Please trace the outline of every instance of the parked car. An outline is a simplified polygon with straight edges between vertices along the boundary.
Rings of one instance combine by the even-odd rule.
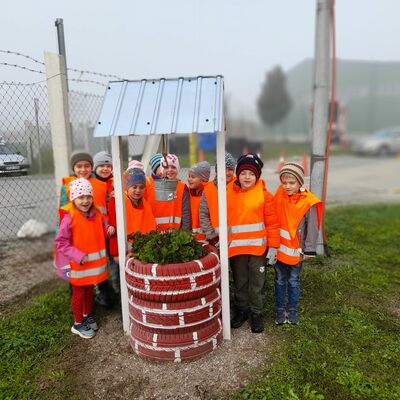
[[[357,154],[365,155],[369,155],[386,156],[392,154],[396,154],[400,152],[400,127],[393,127],[380,130],[368,137],[356,139],[352,144],[351,149]]]
[[[27,159],[20,154],[14,151],[8,146],[4,140],[0,139],[0,175],[4,175],[17,174],[25,175],[28,173],[29,165]]]

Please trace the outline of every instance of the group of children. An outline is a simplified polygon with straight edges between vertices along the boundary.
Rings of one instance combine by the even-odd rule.
[[[321,210],[321,202],[304,187],[304,170],[298,163],[286,163],[280,172],[281,184],[274,196],[269,193],[261,176],[263,164],[258,155],[250,153],[243,155],[236,162],[230,153],[225,153],[225,169],[227,201],[228,255],[235,289],[233,305],[234,314],[230,324],[233,329],[239,328],[250,318],[251,331],[258,334],[264,330],[263,311],[263,293],[266,259],[275,269],[275,288],[276,324],[298,323],[299,277],[303,260],[315,255]],[[76,152],[71,157],[72,175],[63,179],[60,202],[60,219],[56,241],[56,264],[59,276],[69,279],[72,289],[72,308],[75,321],[70,331],[84,338],[93,338],[97,325],[92,313],[94,287],[100,293],[107,287],[108,269],[110,269],[112,287],[119,293],[118,249],[116,235],[116,219],[111,156],[105,152],[97,153],[93,158],[86,152]],[[217,177],[210,182],[211,167],[207,161],[199,162],[189,169],[187,186],[179,178],[180,167],[178,157],[173,154],[164,155],[157,153],[151,157],[149,164],[151,175],[146,177],[144,164],[135,160],[131,161],[124,173],[125,220],[128,234],[136,232],[147,233],[156,229],[163,231],[172,228],[190,230],[197,239],[218,247],[219,241],[218,196]],[[154,182],[162,178],[178,180],[175,199],[167,202],[156,200]]]

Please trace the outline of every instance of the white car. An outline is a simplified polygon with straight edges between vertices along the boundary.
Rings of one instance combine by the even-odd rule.
[[[18,174],[25,175],[28,173],[29,165],[26,158],[12,150],[7,145],[4,140],[0,139],[0,175]]]
[[[392,154],[396,154],[400,152],[400,127],[396,127],[392,128],[387,128],[376,132],[370,136],[365,138],[361,138],[354,140],[351,146],[353,152],[357,154],[368,155],[386,156]]]

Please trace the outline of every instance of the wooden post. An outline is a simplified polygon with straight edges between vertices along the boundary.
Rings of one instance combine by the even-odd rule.
[[[228,253],[227,230],[227,204],[226,199],[225,150],[225,133],[224,129],[221,131],[216,133],[217,137],[217,170],[220,172],[217,174],[218,192],[219,229],[220,257],[221,275],[222,314],[223,332],[224,339],[229,340],[231,339],[230,319],[230,307],[229,284],[229,270]]]
[[[125,221],[125,208],[124,189],[122,170],[122,137],[118,136],[111,136],[111,151],[113,164],[114,186],[114,192],[116,207],[117,237],[118,243],[119,264],[120,272],[121,305],[122,313],[123,329],[126,334],[129,334],[129,319],[128,296],[125,275],[125,269],[127,245],[127,237]]]

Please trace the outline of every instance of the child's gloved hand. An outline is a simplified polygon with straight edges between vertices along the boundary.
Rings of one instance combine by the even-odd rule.
[[[114,227],[110,225],[107,228],[108,237],[110,237],[114,235],[116,231]]]
[[[268,260],[268,265],[272,265],[271,266],[275,265],[277,260],[276,261],[277,249],[275,248],[269,248],[268,252],[267,253],[266,259]]]

